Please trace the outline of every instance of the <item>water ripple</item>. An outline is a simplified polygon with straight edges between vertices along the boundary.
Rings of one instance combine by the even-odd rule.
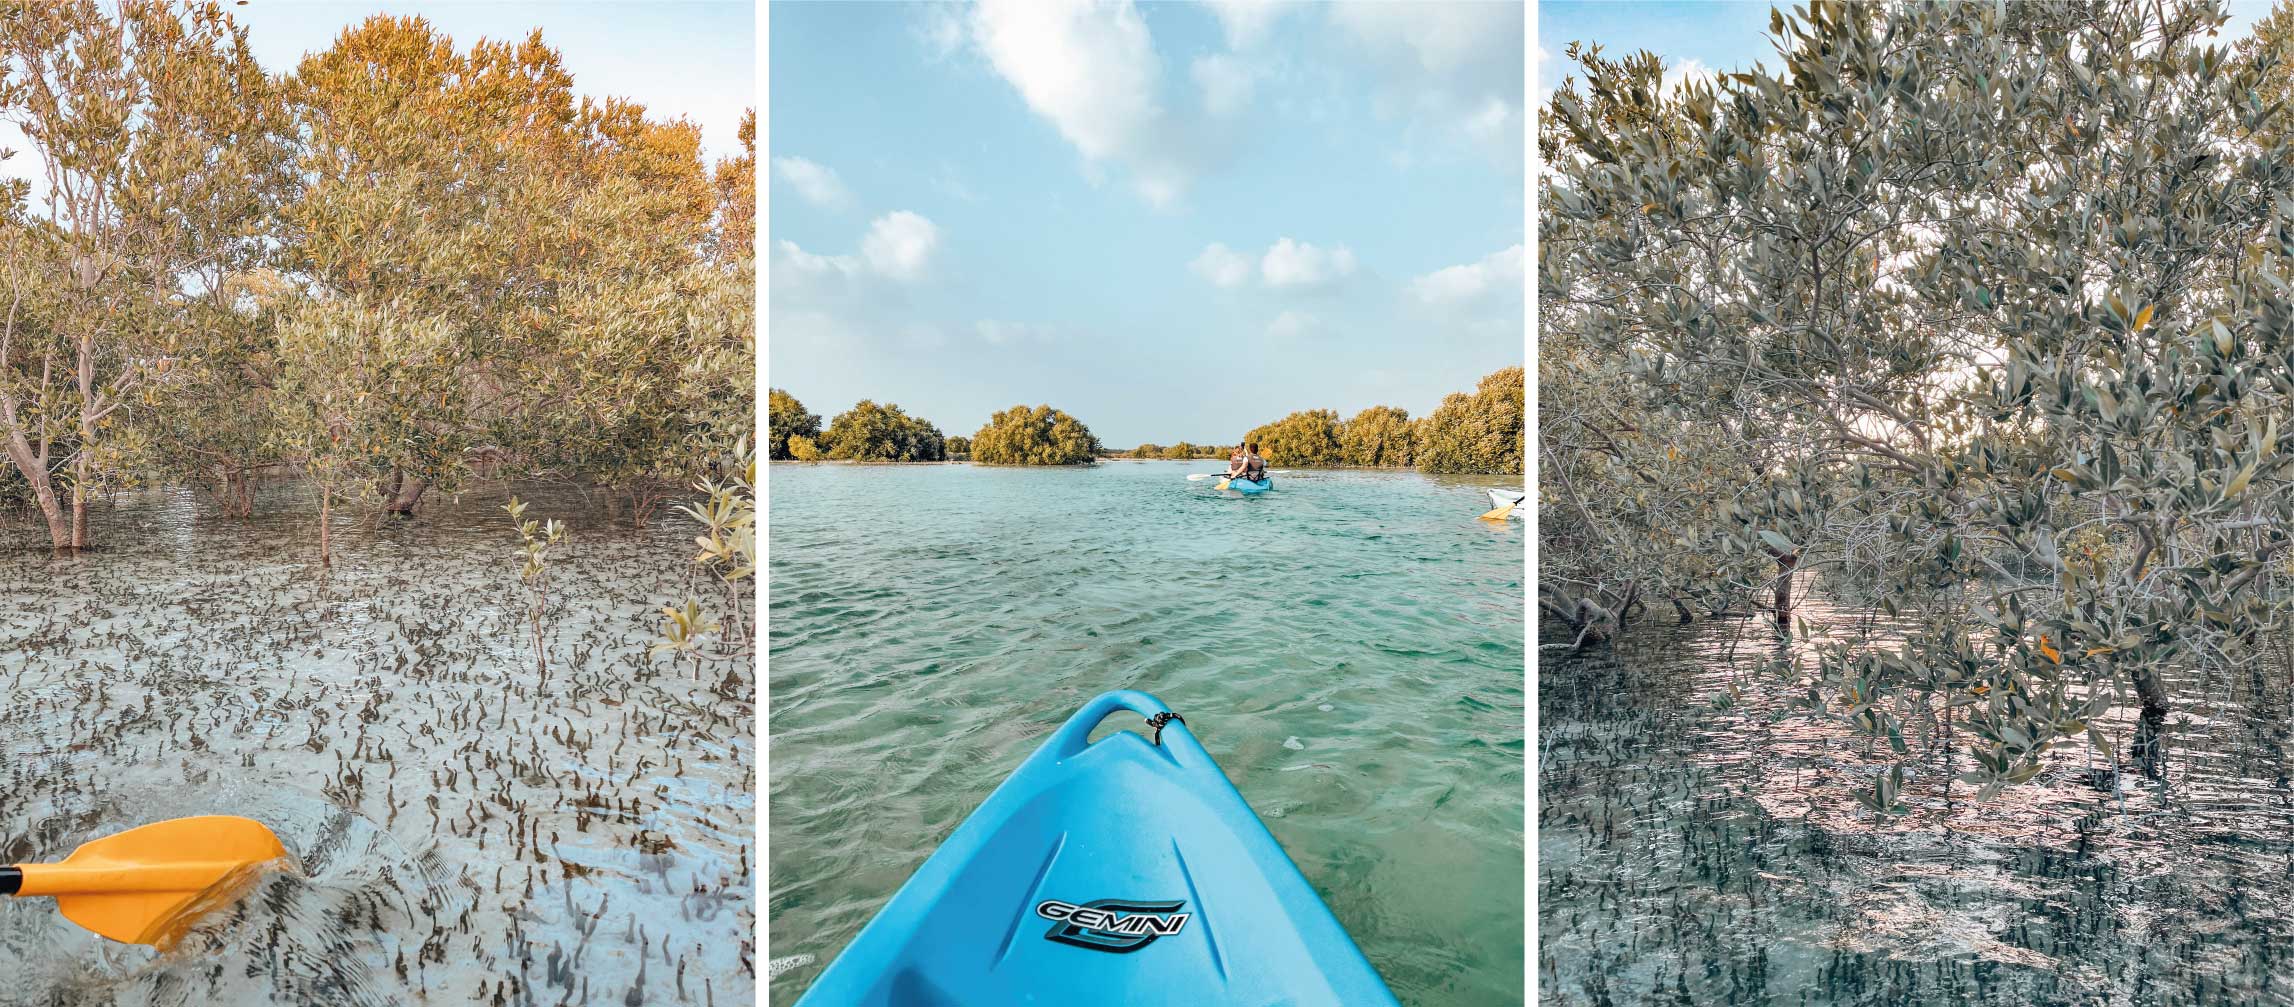
[[[538,678],[516,595],[515,540],[495,499],[435,498],[420,519],[338,527],[334,574],[315,577],[308,501],[285,490],[264,498],[256,520],[224,519],[183,493],[158,494],[98,512],[99,553],[52,560],[25,535],[0,555],[0,861],[55,858],[83,841],[150,821],[193,814],[238,813],[270,824],[299,863],[299,874],[270,874],[250,896],[206,918],[170,953],[106,942],[61,920],[49,899],[0,900],[0,1006],[280,1004],[358,1007],[427,1003],[748,1002],[754,985],[751,713],[746,684],[726,694],[721,667],[702,671],[649,658],[660,602],[685,593],[689,531],[670,520],[645,531],[614,524],[568,493],[528,493],[537,515],[568,520],[573,538],[555,568],[548,679]]]
[[[1244,499],[1182,478],[1205,463],[1121,463],[1076,470],[1013,470],[958,466],[775,466],[770,473],[771,883],[768,923],[776,955],[815,957],[771,978],[774,991],[801,991],[951,830],[1076,707],[1104,689],[1142,688],[1178,708],[1406,1004],[1512,1004],[1522,1002],[1523,542],[1520,526],[1494,528],[1472,519],[1487,508],[1480,481],[1437,480],[1406,473],[1307,473],[1279,478],[1275,493]]]

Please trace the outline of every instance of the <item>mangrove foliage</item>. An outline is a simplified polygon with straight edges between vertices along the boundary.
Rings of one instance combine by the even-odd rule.
[[[1847,5],[1820,1],[1770,22],[1780,61],[1670,88],[1654,56],[1615,59],[1572,45],[1580,79],[1554,94],[1541,128],[1541,370],[1540,605],[1585,643],[1668,601],[1679,615],[1762,609],[1789,629],[1799,581],[1912,622],[1900,646],[1848,637],[1823,645],[1813,667],[1778,661],[1777,682],[1804,710],[1899,753],[1865,802],[1891,812],[1915,743],[1925,737],[1956,779],[1988,795],[2079,758],[2121,759],[2155,775],[2171,668],[2249,666],[2294,633],[2294,466],[2279,445],[2294,398],[2294,151],[2288,150],[2284,31],[2229,44],[2219,3]],[[2123,709],[2138,712],[2131,739],[2105,726]]]
[[[0,498],[30,509],[57,549],[90,547],[89,504],[138,485],[205,488],[231,514],[251,513],[257,478],[296,477],[310,489],[319,559],[329,559],[331,521],[347,505],[369,519],[416,513],[430,494],[458,489],[475,477],[547,479],[597,489],[642,524],[668,495],[688,491],[754,423],[754,116],[743,125],[740,155],[705,165],[697,126],[618,98],[577,96],[571,75],[541,35],[458,44],[418,17],[372,16],[278,75],[255,62],[245,32],[218,3],[60,1],[6,6],[0,20],[0,116],[22,132],[18,177],[0,188]]]

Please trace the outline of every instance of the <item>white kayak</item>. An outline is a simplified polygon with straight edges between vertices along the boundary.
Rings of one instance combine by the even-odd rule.
[[[1488,488],[1487,492],[1492,509],[1518,503],[1508,517],[1512,519],[1522,519],[1527,505],[1526,494],[1523,490],[1507,488]]]

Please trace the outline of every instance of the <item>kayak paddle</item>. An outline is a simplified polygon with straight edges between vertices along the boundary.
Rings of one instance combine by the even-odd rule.
[[[1504,521],[1516,507],[1526,499],[1526,494],[1509,503],[1478,516],[1480,520]]]
[[[197,816],[153,823],[85,843],[59,863],[0,866],[0,895],[55,897],[62,916],[84,928],[114,940],[167,948],[203,913],[229,903],[257,878],[262,867],[287,855],[274,833],[257,821],[236,816]]]

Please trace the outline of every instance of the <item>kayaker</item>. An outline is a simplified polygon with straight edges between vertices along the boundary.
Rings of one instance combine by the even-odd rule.
[[[1255,482],[1265,480],[1265,463],[1258,453],[1259,445],[1254,442],[1238,445],[1236,452],[1230,460],[1230,465],[1227,475],[1230,479],[1239,477]]]

